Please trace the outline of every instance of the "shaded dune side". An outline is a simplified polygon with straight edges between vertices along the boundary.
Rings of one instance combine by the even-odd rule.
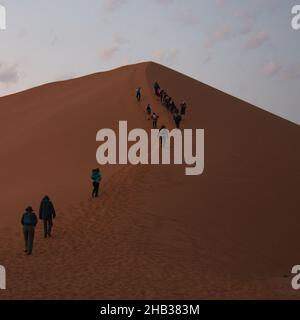
[[[196,201],[186,203],[188,212],[192,216],[196,215],[195,211],[200,212],[206,211],[206,218],[211,220],[210,229],[215,230],[220,228],[218,237],[224,241],[229,237],[241,244],[240,253],[246,252],[248,258],[247,262],[239,259],[238,251],[232,259],[237,262],[237,268],[241,269],[245,268],[255,274],[256,266],[264,270],[265,274],[277,273],[279,266],[288,273],[298,258],[297,240],[299,235],[299,215],[298,194],[300,178],[300,127],[292,123],[196,81],[170,69],[153,64],[148,70],[148,76],[151,82],[159,75],[160,81],[177,100],[186,100],[190,106],[185,124],[186,127],[205,128],[205,172],[200,178],[190,178],[190,186],[182,193],[184,197],[193,187],[198,189],[198,204],[194,208]],[[260,261],[260,254],[270,259],[269,263],[264,266],[264,262]]]

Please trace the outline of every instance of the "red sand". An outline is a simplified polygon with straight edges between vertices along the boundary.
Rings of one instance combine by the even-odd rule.
[[[46,85],[0,99],[1,196],[0,231],[1,236],[0,263],[7,268],[7,291],[0,291],[0,299],[231,299],[274,299],[299,298],[300,293],[292,290],[290,272],[293,265],[300,263],[298,246],[300,231],[299,200],[300,168],[300,127],[167,68],[153,63],[144,63],[72,80]],[[118,120],[128,120],[130,127],[150,128],[150,121],[146,121],[144,110],[149,102],[160,115],[160,122],[173,127],[170,116],[153,95],[152,85],[156,79],[178,103],[182,100],[188,101],[187,118],[182,125],[186,128],[205,128],[205,171],[202,176],[186,177],[182,166],[107,166],[102,168],[104,176],[101,199],[95,200],[90,199],[91,185],[89,178],[91,169],[97,166],[95,155],[98,144],[95,140],[96,132],[102,128],[118,128]],[[37,211],[39,202],[46,193],[51,197],[58,209],[53,239],[43,240],[42,224],[38,224],[33,257],[24,256],[20,220],[25,206],[32,205]],[[140,105],[135,101],[134,93],[137,86],[143,87],[143,97]]]

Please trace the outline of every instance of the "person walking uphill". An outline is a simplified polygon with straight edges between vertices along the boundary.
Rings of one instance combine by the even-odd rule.
[[[140,101],[141,99],[141,88],[140,87],[136,89],[136,97],[137,101]]]
[[[42,200],[40,206],[39,212],[39,216],[40,220],[43,220],[44,226],[44,238],[51,237],[51,233],[53,225],[53,219],[55,219],[56,215],[56,214],[53,203],[52,202],[48,196],[45,196]]]
[[[157,124],[159,116],[155,113],[153,113],[151,119],[152,117],[153,125],[153,129],[156,129],[157,128]]]
[[[92,197],[98,197],[99,192],[100,182],[102,179],[102,175],[99,168],[92,170],[91,178],[93,183],[93,188]]]
[[[28,207],[22,217],[21,223],[23,227],[23,232],[25,244],[25,252],[28,256],[32,254],[34,238],[35,230],[35,228],[38,222],[36,215],[33,211],[32,207]]]
[[[153,88],[154,86],[155,95],[159,97],[160,97],[160,86],[157,81],[155,82]]]
[[[178,129],[180,129],[180,124],[182,120],[182,117],[179,112],[176,112],[173,117],[176,125],[177,130]]]
[[[152,109],[150,104],[148,104],[146,108],[146,113],[148,117],[148,120],[150,120],[152,112]]]
[[[181,109],[180,110],[180,114],[183,116],[185,116],[186,112],[187,106],[186,102],[182,102],[180,105]]]

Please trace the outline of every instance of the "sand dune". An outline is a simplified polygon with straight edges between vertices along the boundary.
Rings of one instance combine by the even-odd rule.
[[[6,267],[8,274],[8,290],[0,293],[0,299],[126,299],[135,298],[139,299],[266,298],[299,298],[290,285],[290,270],[299,260],[297,241],[300,233],[299,203],[298,199],[300,176],[300,127],[167,68],[153,63],[143,63],[67,81],[49,84],[0,99],[1,194],[0,228],[1,232],[0,263]],[[102,168],[104,176],[101,199],[90,200],[90,170],[97,165],[95,155],[97,144],[95,140],[96,132],[102,128],[117,128],[119,120],[128,120],[129,127],[150,129],[151,125],[145,118],[145,104],[151,103],[160,115],[160,123],[173,127],[170,116],[153,95],[152,84],[156,79],[177,101],[186,100],[188,104],[188,114],[183,124],[184,128],[205,128],[205,171],[202,176],[186,177],[181,166],[106,166]],[[38,226],[33,257],[24,257],[20,218],[25,207],[31,205],[37,208],[40,200],[45,194],[49,194],[59,210],[52,240],[42,239],[42,226]],[[143,98],[140,104],[135,101],[134,92],[137,86],[143,87]]]

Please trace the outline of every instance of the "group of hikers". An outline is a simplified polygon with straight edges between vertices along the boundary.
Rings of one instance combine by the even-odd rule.
[[[23,228],[23,232],[25,245],[25,249],[24,251],[27,256],[32,254],[35,235],[35,229],[38,223],[38,219],[36,214],[31,206],[30,206],[25,209],[25,212],[22,216],[21,223]],[[39,219],[43,221],[44,229],[44,238],[50,238],[52,234],[53,222],[56,216],[56,212],[53,203],[47,195],[42,200],[40,204],[39,211]],[[97,198],[99,195],[99,191],[100,183],[102,179],[102,175],[99,168],[92,170],[91,177],[93,189],[92,192],[92,198]]]
[[[22,216],[21,223],[23,227],[23,231],[25,246],[25,252],[28,256],[32,254],[34,238],[35,234],[35,228],[38,222],[37,216],[31,206],[26,208],[25,212]],[[55,219],[56,215],[55,209],[53,204],[49,197],[45,196],[42,200],[40,204],[39,213],[39,219],[43,221],[44,227],[44,238],[51,237],[51,235],[53,224],[53,219]]]
[[[36,214],[31,206],[26,208],[25,212],[22,216],[21,223],[23,227],[23,231],[25,246],[25,250],[26,255],[31,255],[32,253],[35,234],[35,229],[38,223],[38,219]],[[173,99],[169,96],[165,90],[162,90],[157,82],[155,82],[154,87],[155,95],[159,98],[161,102],[171,113],[177,128],[180,128],[180,124],[184,115],[185,115],[187,106],[185,102],[180,103],[180,111],[177,107]],[[39,219],[43,221],[44,228],[44,238],[50,238],[52,234],[53,222],[56,216],[56,212],[53,203],[48,196],[45,196],[40,203],[39,214]],[[92,170],[91,177],[93,189],[92,190],[92,198],[97,198],[99,194],[100,183],[102,179],[102,174],[99,168]],[[146,113],[148,117],[148,120],[152,120],[153,129],[157,128],[159,116],[156,112],[152,112],[151,104],[148,104],[146,108]],[[142,90],[139,86],[136,91],[136,99],[141,102]],[[164,125],[160,127],[160,131],[167,130]],[[162,137],[161,142],[162,144]]]
[[[161,89],[161,88],[157,81],[154,84],[154,90],[155,94],[159,99],[160,101],[166,108],[171,114],[175,123],[176,127],[176,128],[180,129],[180,126],[184,116],[186,115],[187,104],[183,101],[180,105],[180,108],[178,108],[173,98],[169,96],[167,92],[163,89]],[[150,104],[148,104],[146,108],[146,113],[148,117],[148,120],[152,119],[153,128],[156,129],[159,116],[156,112],[152,112],[152,108]],[[136,89],[136,98],[139,103],[141,101],[142,91],[141,87],[140,87]]]

